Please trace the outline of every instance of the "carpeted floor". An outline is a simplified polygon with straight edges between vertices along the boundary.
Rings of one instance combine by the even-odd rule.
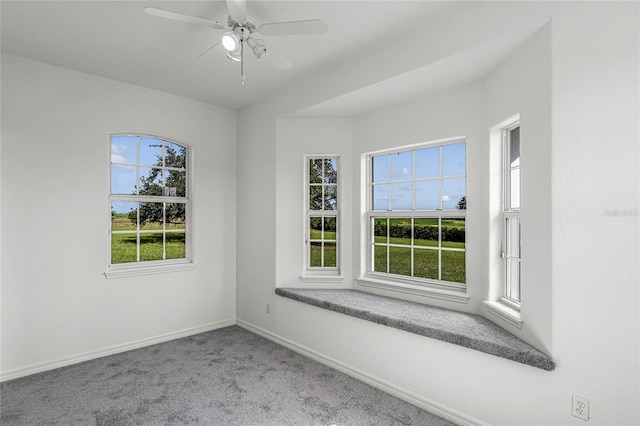
[[[0,387],[0,424],[5,425],[162,425],[192,424],[232,426],[237,425],[452,425],[449,422],[239,327],[234,326],[94,360],[2,383]]]

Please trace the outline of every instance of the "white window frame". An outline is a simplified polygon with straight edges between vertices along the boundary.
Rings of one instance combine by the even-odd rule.
[[[373,271],[374,257],[373,248],[376,244],[374,239],[373,230],[374,218],[411,218],[411,220],[423,218],[434,218],[439,220],[451,218],[462,218],[466,220],[468,210],[444,210],[440,209],[432,210],[415,210],[415,188],[413,192],[412,210],[373,210],[373,185],[372,167],[374,157],[396,153],[411,152],[426,148],[440,147],[440,167],[442,171],[442,146],[460,143],[465,143],[465,152],[467,140],[463,137],[434,141],[364,154],[364,165],[366,169],[366,204],[362,229],[364,257],[361,276],[358,280],[360,285],[426,296],[463,303],[468,301],[466,283],[460,283]],[[439,267],[439,276],[441,276],[441,251],[459,251],[468,253],[467,248],[461,249],[445,248],[441,247],[441,234],[438,247]],[[430,180],[439,180],[441,193],[444,180],[448,178],[465,178],[466,189],[467,165],[465,161],[465,175],[443,177],[441,174],[437,179]],[[414,164],[412,176],[407,182],[421,181],[415,178],[415,154],[413,158]],[[413,247],[413,235],[411,245],[402,245],[401,247]],[[403,180],[394,180],[393,183],[401,183]],[[465,254],[465,264],[468,258]]]
[[[491,227],[490,237],[492,241],[499,245],[497,253],[492,250],[490,270],[495,271],[490,273],[489,298],[483,302],[487,313],[518,329],[522,328],[523,320],[521,312],[522,304],[521,299],[513,299],[507,290],[510,289],[508,263],[510,258],[508,245],[509,237],[508,221],[517,219],[521,221],[520,208],[513,208],[510,204],[511,183],[510,174],[510,147],[509,132],[517,127],[521,128],[519,114],[509,118],[492,129],[490,137],[492,157],[491,162],[498,169],[494,169],[499,176],[492,189],[497,198],[490,198],[496,207],[495,223],[500,225]],[[520,130],[520,154],[522,151],[522,134]],[[521,249],[521,244],[519,244],[519,256],[517,262],[520,263]],[[521,191],[522,176],[520,176],[520,196],[522,195]],[[520,295],[523,286],[520,282]]]
[[[304,228],[303,232],[304,262],[301,280],[307,283],[338,282],[344,280],[340,273],[341,235],[340,210],[341,201],[340,164],[340,156],[333,154],[304,155]],[[312,210],[310,205],[311,187],[318,186],[322,188],[322,197],[324,203],[324,195],[325,187],[330,185],[336,185],[336,192],[337,208],[332,210]],[[310,160],[335,160],[336,166],[336,183],[326,183],[323,176],[320,183],[312,183],[310,180]],[[319,242],[323,248],[321,251],[322,261],[324,265],[324,242],[335,243],[336,247],[336,266],[311,266],[311,256],[310,252],[311,244]],[[320,217],[323,222],[325,218],[334,218],[336,225],[336,239],[325,239],[323,232],[320,239],[312,239],[310,233],[311,218]]]
[[[192,191],[191,186],[193,173],[192,160],[193,150],[191,146],[171,138],[146,133],[132,132],[120,132],[118,133],[110,133],[108,138],[110,155],[109,164],[109,176],[108,207],[109,211],[108,234],[108,266],[104,276],[108,278],[117,278],[186,270],[196,268],[192,258],[192,220],[191,216],[192,204]],[[158,232],[157,230],[151,231],[141,230],[138,223],[136,234],[138,240],[137,251],[137,261],[133,262],[112,264],[112,255],[111,251],[112,235],[120,232],[112,230],[111,211],[112,203],[117,201],[132,202],[176,203],[185,205],[185,258],[144,261],[139,260],[139,235],[146,232]],[[155,196],[132,194],[113,194],[111,188],[111,165],[132,166],[134,163],[122,163],[111,161],[112,145],[112,138],[119,136],[135,136],[137,142],[136,165],[136,184],[139,184],[139,167],[159,167],[153,164],[140,164],[140,138],[148,137],[179,145],[186,149],[185,168],[185,197],[167,195]],[[172,231],[165,228],[166,224],[163,224],[163,236]],[[163,159],[164,157],[164,142],[163,144]]]
[[[522,178],[520,170],[521,166],[521,137],[518,138],[519,162],[517,166],[512,166],[510,159],[511,157],[511,135],[513,130],[518,129],[520,133],[520,122],[518,120],[504,128],[502,132],[502,150],[503,154],[502,165],[503,186],[502,197],[502,236],[501,257],[503,261],[502,274],[502,302],[511,308],[519,311],[521,304],[521,227],[522,223],[521,218],[521,203],[522,187],[521,182]],[[517,169],[519,174],[518,185],[518,192],[520,200],[518,206],[511,206],[511,195],[513,184],[511,177],[511,172]],[[515,241],[517,241],[518,249],[515,255],[510,243],[513,241],[511,229],[509,225],[510,221],[518,221],[518,235]],[[512,283],[511,278],[511,262],[516,262],[518,265],[518,283]],[[517,286],[517,295],[514,295],[512,289],[514,285]]]

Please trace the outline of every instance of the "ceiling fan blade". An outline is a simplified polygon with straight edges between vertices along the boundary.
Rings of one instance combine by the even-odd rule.
[[[263,57],[265,61],[271,64],[280,69],[290,69],[294,67],[294,63],[285,55],[277,49],[272,45],[268,43],[264,42],[266,46],[267,50]]]
[[[147,13],[151,15],[164,18],[196,25],[203,26],[215,29],[220,29],[224,30],[228,29],[227,27],[215,22],[199,18],[185,15],[165,10],[155,8],[151,7],[146,7],[142,9]]]
[[[226,0],[229,13],[233,20],[241,24],[246,20],[247,15],[247,11],[246,0]]]
[[[313,19],[309,20],[289,21],[282,22],[266,23],[258,26],[257,31],[262,34],[271,36],[288,35],[322,34],[326,32],[328,28],[325,22],[320,19]]]
[[[208,53],[220,44],[222,43],[220,41],[214,44],[214,45],[210,47],[197,57],[199,59],[206,55]]]

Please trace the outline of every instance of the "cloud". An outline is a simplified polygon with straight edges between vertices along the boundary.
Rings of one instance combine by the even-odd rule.
[[[111,162],[114,163],[125,163],[127,162],[125,157],[119,154],[115,153],[112,152],[111,157]]]
[[[126,158],[127,154],[129,154],[130,150],[128,146],[124,144],[117,144],[113,143],[111,146],[111,163],[131,163]]]
[[[451,201],[451,198],[447,195],[443,195],[442,198],[443,201]]]

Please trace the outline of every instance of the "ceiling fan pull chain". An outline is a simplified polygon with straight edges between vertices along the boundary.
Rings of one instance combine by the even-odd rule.
[[[244,28],[242,28],[241,31],[240,48],[241,46],[241,62],[240,60],[241,66],[241,86],[244,86],[245,81],[244,70],[244,58],[243,54],[244,50]]]

